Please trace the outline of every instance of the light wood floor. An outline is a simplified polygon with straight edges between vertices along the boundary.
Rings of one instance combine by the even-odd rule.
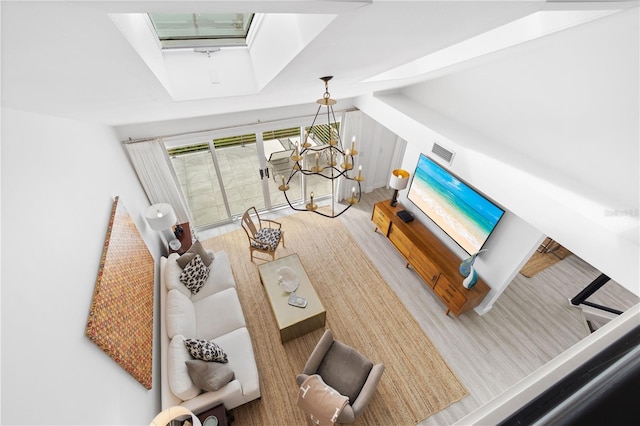
[[[380,189],[364,195],[361,203],[341,217],[360,244],[375,263],[387,282],[405,304],[468,390],[469,396],[423,421],[419,425],[449,425],[491,399],[586,336],[589,332],[578,309],[570,306],[569,300],[599,275],[598,271],[574,255],[570,256],[531,278],[518,275],[497,301],[491,311],[482,316],[472,311],[457,318],[444,315],[444,307],[411,269],[406,269],[404,259],[383,235],[373,232],[375,227],[370,220],[373,203],[390,198],[391,192]],[[616,283],[610,281],[589,300],[624,311],[638,302],[638,297]]]
[[[568,257],[531,278],[518,275],[496,302],[491,311],[481,316],[472,311],[457,318],[446,316],[444,307],[411,269],[405,268],[406,262],[385,237],[379,233],[374,233],[374,225],[370,220],[373,203],[391,198],[391,191],[382,188],[363,195],[362,201],[340,217],[363,249],[377,266],[381,274],[413,315],[469,392],[466,398],[422,421],[419,425],[449,425],[499,394],[589,334],[579,309],[570,306],[569,300],[599,275],[598,271],[574,255]],[[639,298],[611,280],[588,300],[624,311],[639,302]],[[201,240],[240,227],[236,225],[200,233]],[[267,218],[276,218],[291,211],[285,210],[270,214]]]

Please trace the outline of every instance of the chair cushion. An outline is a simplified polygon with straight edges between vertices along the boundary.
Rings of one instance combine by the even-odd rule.
[[[338,341],[334,341],[319,366],[317,373],[323,378],[324,382],[345,396],[349,397],[350,404],[354,402],[358,396],[373,366],[373,363],[354,349]]]
[[[255,238],[258,242],[252,240],[252,246],[262,250],[275,251],[281,237],[282,231],[276,228],[260,228],[256,233]]]
[[[215,362],[208,362],[196,359],[185,361],[191,378],[194,384],[205,391],[216,391],[234,379],[234,371],[226,365]]]

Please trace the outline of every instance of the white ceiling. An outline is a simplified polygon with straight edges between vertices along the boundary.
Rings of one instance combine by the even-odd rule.
[[[433,77],[433,72],[397,80],[366,80],[550,6],[543,1],[370,1],[208,1],[84,1],[64,2],[2,1],[2,106],[115,126],[310,103],[322,96],[323,84],[318,78],[327,75],[335,75],[329,87],[333,98],[343,99],[404,86]],[[272,72],[247,90],[248,84],[232,80],[233,75],[247,77],[240,65],[231,70],[217,69],[216,73],[227,90],[212,90],[210,80],[201,88],[190,86],[191,94],[200,92],[199,99],[172,96],[154,70],[137,52],[111,18],[112,14],[158,12],[229,12],[285,13],[324,19],[328,24],[322,29],[297,28],[299,42],[296,49],[274,66]],[[290,31],[272,42],[274,53],[291,42],[297,31]],[[205,64],[206,56],[200,53],[182,52],[183,56]],[[252,58],[257,73],[269,67],[263,56],[260,60]],[[176,68],[174,60],[164,64],[167,69]]]

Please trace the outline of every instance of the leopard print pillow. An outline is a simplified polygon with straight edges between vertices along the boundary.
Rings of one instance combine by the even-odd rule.
[[[180,276],[180,280],[193,294],[197,294],[206,282],[208,278],[210,270],[203,262],[199,254],[196,254],[192,260],[185,266]]]
[[[188,338],[183,341],[186,347],[192,356],[196,359],[203,360],[203,361],[227,363],[228,359],[227,355],[222,348],[212,341],[208,341],[203,339],[194,339]]]

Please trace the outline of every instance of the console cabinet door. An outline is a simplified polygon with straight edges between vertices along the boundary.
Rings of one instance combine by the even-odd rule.
[[[389,232],[390,223],[390,219],[379,209],[381,208],[374,207],[372,216],[372,220],[376,226],[380,231],[383,235],[387,236]]]
[[[405,258],[408,259],[411,252],[414,247],[414,245],[409,237],[408,237],[401,231],[397,227],[392,225],[389,230],[388,238],[396,247]]]
[[[430,287],[434,287],[440,276],[440,271],[422,251],[417,250],[413,250],[409,255],[408,261],[413,268]]]
[[[479,278],[475,286],[470,289],[464,288],[462,284],[463,277],[459,274],[460,259],[424,225],[417,221],[409,223],[403,222],[396,214],[404,208],[399,204],[395,206],[390,206],[389,201],[375,203],[371,219],[407,261],[407,267],[411,266],[416,273],[429,287],[440,301],[447,306],[447,315],[451,312],[457,316],[477,306],[490,291],[490,287]]]
[[[441,276],[434,289],[435,292],[438,296],[447,306],[449,310],[453,312],[456,316],[460,313],[467,301],[466,296],[458,290],[456,285],[452,284],[445,276]]]

